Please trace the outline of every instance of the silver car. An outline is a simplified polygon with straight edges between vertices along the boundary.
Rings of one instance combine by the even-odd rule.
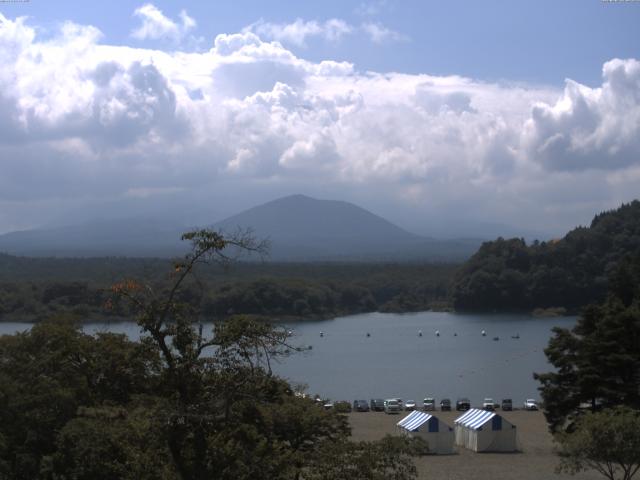
[[[387,399],[384,403],[384,409],[385,413],[390,414],[398,413],[401,411],[402,407],[402,403],[398,402],[398,400],[396,399]]]

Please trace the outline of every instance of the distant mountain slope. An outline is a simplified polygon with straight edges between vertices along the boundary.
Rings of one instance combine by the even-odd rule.
[[[251,228],[257,238],[268,238],[271,243],[269,259],[279,261],[393,261],[416,260],[459,261],[468,258],[480,244],[480,240],[435,240],[413,234],[362,208],[346,202],[329,200],[318,200],[301,195],[292,195],[254,207],[217,223],[212,226],[230,233],[240,228]],[[184,229],[157,220],[139,219],[98,221],[72,226],[8,233],[0,236],[0,253],[29,256],[82,257],[116,256],[137,257],[170,257],[183,254],[188,246],[179,240]]]
[[[95,221],[81,224],[54,228],[13,232],[0,236],[0,251],[14,255],[35,256],[81,257],[103,256],[160,257],[172,256],[183,253],[186,247],[181,245],[180,238],[183,229],[154,220],[144,219],[126,219],[120,220]]]
[[[295,241],[302,239],[319,243],[316,239],[334,238],[352,239],[367,236],[373,241],[387,239],[409,241],[420,239],[417,235],[408,232],[386,220],[362,208],[348,202],[331,200],[319,200],[303,195],[291,195],[254,207],[215,224],[224,228],[235,227],[239,225],[251,225],[259,234]]]
[[[221,221],[213,226],[228,232],[241,228],[252,228],[256,236],[269,239],[271,243],[271,258],[277,260],[372,260],[398,260],[415,258],[451,260],[467,258],[480,243],[475,241],[439,240],[430,239],[413,234],[362,208],[348,202],[315,199],[302,195],[291,195],[250,209]]]
[[[606,293],[609,280],[617,264],[629,255],[640,253],[640,201],[635,200],[629,204],[623,204],[620,208],[596,215],[589,227],[578,227],[559,240],[532,244],[528,246],[520,239],[505,240],[500,238],[492,242],[486,242],[459,270],[451,290],[452,302],[457,310],[491,311],[498,310],[530,310],[536,308],[561,307],[574,311],[587,304],[602,300]]]

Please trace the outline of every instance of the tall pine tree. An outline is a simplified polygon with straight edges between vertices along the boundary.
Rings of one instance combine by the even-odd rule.
[[[545,414],[552,432],[572,427],[573,423],[582,410],[596,411],[601,408],[622,405],[640,409],[640,255],[633,258],[624,258],[610,279],[610,289],[607,299],[601,304],[587,307],[575,327],[571,330],[556,328],[545,352],[551,364],[556,368],[555,372],[533,375],[541,384],[540,389],[544,403]]]

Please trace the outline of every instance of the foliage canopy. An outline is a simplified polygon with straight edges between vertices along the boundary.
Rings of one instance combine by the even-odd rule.
[[[580,227],[573,230],[560,240],[541,242],[536,241],[528,246],[523,239],[498,240],[484,243],[476,254],[464,264],[456,274],[451,290],[452,304],[456,310],[486,311],[525,310],[529,311],[538,308],[562,307],[573,312],[590,303],[603,301],[606,296],[609,279],[622,259],[640,252],[640,201],[636,200],[613,211],[605,212],[595,216],[589,227]]]
[[[631,480],[640,469],[640,411],[624,407],[618,407],[613,409],[595,413],[589,413],[578,420],[575,431],[557,435],[556,438],[560,446],[559,452],[562,459],[558,471],[575,474],[585,470],[592,469],[597,471],[610,480]]]
[[[540,389],[544,402],[546,417],[553,431],[571,427],[574,420],[586,409],[593,411],[602,408],[624,405],[640,409],[640,318],[640,256],[622,262],[613,277],[609,294],[605,302],[588,306],[572,330],[556,328],[544,353],[557,371],[534,375],[541,383]]]
[[[250,236],[226,237],[204,230],[184,235],[192,244],[192,252],[173,266],[173,284],[160,289],[129,279],[114,285],[113,295],[130,303],[143,333],[141,342],[133,342],[121,335],[110,334],[86,335],[71,318],[54,319],[35,325],[29,332],[0,337],[0,479],[45,479],[252,479],[342,478],[326,472],[325,463],[330,459],[334,473],[360,466],[360,479],[393,478],[399,480],[416,478],[410,457],[425,448],[399,438],[371,444],[350,443],[346,416],[322,409],[312,400],[295,396],[288,383],[274,375],[270,367],[272,358],[292,353],[287,331],[240,315],[216,324],[208,335],[192,321],[198,314],[181,291],[199,263],[227,260],[228,247],[254,251],[263,249]]]

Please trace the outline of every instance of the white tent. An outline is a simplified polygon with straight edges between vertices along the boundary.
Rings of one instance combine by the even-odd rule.
[[[441,454],[453,454],[454,434],[453,429],[433,415],[418,411],[414,411],[397,423],[397,427],[403,431],[407,436],[418,436],[424,439],[428,444],[430,453]]]
[[[454,421],[455,429],[455,444],[477,452],[512,452],[517,450],[516,427],[501,416],[494,412],[476,409],[471,409]]]

